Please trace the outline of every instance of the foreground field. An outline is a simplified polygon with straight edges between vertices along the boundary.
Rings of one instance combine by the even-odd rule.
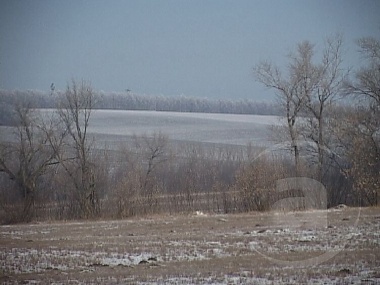
[[[282,284],[380,284],[380,208],[343,208],[325,211],[318,211],[283,213],[254,213],[230,215],[208,215],[198,212],[193,215],[148,217],[117,221],[92,221],[4,226],[0,227],[0,283],[57,283],[156,284]],[[317,221],[326,221],[325,226]]]

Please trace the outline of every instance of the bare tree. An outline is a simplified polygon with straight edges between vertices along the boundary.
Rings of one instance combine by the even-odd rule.
[[[168,162],[170,155],[168,148],[168,140],[166,136],[160,133],[155,133],[150,136],[145,135],[133,137],[133,144],[120,146],[119,155],[120,162],[116,174],[117,178],[116,186],[114,189],[113,194],[116,199],[117,209],[117,216],[122,217],[145,213],[153,213],[158,210],[158,199],[161,194],[163,189],[162,184],[162,176],[167,170],[162,167],[167,166],[166,162]]]
[[[93,145],[88,136],[88,128],[92,110],[95,102],[94,93],[90,85],[83,81],[79,83],[73,80],[71,86],[69,85],[59,104],[58,113],[67,130],[69,139],[66,151],[61,153],[59,157],[59,161],[69,177],[75,189],[75,196],[80,207],[83,217],[92,217],[99,214],[99,199],[96,187],[95,169],[96,165],[92,158]]]
[[[294,154],[295,163],[297,174],[300,166],[299,155],[299,147],[297,142],[300,137],[297,122],[306,103],[311,94],[315,91],[318,81],[317,70],[311,61],[314,53],[312,44],[307,41],[298,44],[296,53],[289,55],[289,64],[286,71],[286,75],[282,74],[279,68],[274,65],[267,62],[262,62],[255,67],[254,71],[256,79],[267,87],[276,90],[277,97],[281,107],[285,110],[287,133],[291,143],[291,148]]]
[[[15,118],[17,125],[9,143],[2,141],[0,144],[0,171],[6,174],[10,179],[14,181],[20,192],[23,203],[21,213],[18,213],[16,218],[20,221],[30,221],[33,217],[33,209],[39,188],[38,184],[40,179],[51,165],[57,164],[56,155],[62,145],[63,135],[60,138],[56,136],[56,148],[52,148],[49,143],[49,140],[56,135],[55,131],[57,126],[53,120],[44,120],[27,104],[20,104],[15,107]]]
[[[160,167],[159,166],[164,164],[170,157],[168,150],[168,137],[160,133],[154,133],[151,138],[145,135],[135,138],[135,146],[137,149],[139,157],[138,170],[140,178],[140,183],[139,190],[151,212],[154,211],[154,206],[157,205],[157,197],[162,191],[159,180],[157,176]]]
[[[355,74],[355,81],[345,81],[346,95],[358,97],[360,106],[356,111],[356,115],[349,118],[351,128],[349,130],[353,141],[349,148],[347,148],[349,158],[351,162],[351,167],[348,172],[354,179],[354,186],[364,197],[366,203],[371,204],[379,203],[380,191],[380,41],[373,38],[362,38],[357,42],[363,55],[367,62],[367,65],[358,70]]]
[[[349,175],[353,177],[355,190],[358,191],[358,197],[362,197],[362,204],[367,205],[374,205],[378,203],[378,197],[380,193],[380,139],[379,135],[380,129],[380,115],[374,116],[373,111],[369,109],[358,109],[354,115],[350,118],[347,119],[351,121],[352,146],[348,150],[348,156],[351,162],[351,166],[348,171]]]
[[[321,63],[314,66],[315,71],[314,76],[315,88],[307,94],[307,99],[305,103],[305,109],[310,115],[304,130],[304,135],[316,144],[317,160],[317,175],[319,180],[322,180],[323,176],[323,169],[325,161],[326,150],[329,149],[326,138],[328,124],[327,113],[329,107],[333,105],[334,101],[338,95],[342,94],[344,80],[347,76],[348,72],[342,68],[342,47],[343,41],[341,36],[339,34],[334,38],[328,38],[323,53]]]
[[[135,144],[138,149],[140,149],[142,157],[141,158],[146,164],[145,170],[141,178],[141,189],[148,192],[151,187],[154,172],[158,166],[163,163],[167,160],[169,156],[167,152],[168,138],[161,133],[154,133],[151,139],[145,135],[140,138],[135,137]]]
[[[299,174],[300,159],[299,161],[300,150],[297,141],[300,139],[301,135],[314,142],[316,147],[311,150],[316,150],[317,156],[317,175],[321,180],[325,153],[327,148],[326,133],[326,112],[328,107],[333,104],[334,100],[341,91],[343,82],[347,74],[342,67],[342,37],[338,35],[334,38],[326,39],[326,46],[323,52],[321,62],[316,64],[314,61],[314,47],[310,42],[306,41],[298,44],[297,51],[289,56],[289,64],[286,71],[286,76],[282,75],[279,69],[271,64],[265,62],[258,65],[255,69],[255,73],[257,80],[267,86],[276,90],[280,104],[283,108],[286,114],[287,130],[295,160],[296,170]],[[296,121],[302,116],[304,117],[300,123]]]
[[[352,95],[369,104],[373,108],[380,108],[380,41],[376,39],[370,37],[368,38],[363,38],[358,40],[357,43],[360,47],[360,51],[363,55],[365,60],[367,60],[367,66],[363,67],[356,72],[355,75],[356,80],[354,82],[347,80],[345,83],[346,91],[347,95],[352,96]]]

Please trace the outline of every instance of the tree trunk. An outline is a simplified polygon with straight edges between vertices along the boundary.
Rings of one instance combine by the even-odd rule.
[[[294,150],[294,158],[295,166],[296,176],[298,176],[300,172],[299,165],[300,165],[299,150],[297,143],[297,139],[295,127],[295,120],[293,119],[289,119],[288,117],[288,127],[291,140],[291,148],[293,152]]]
[[[35,190],[27,186],[24,186],[24,196],[23,207],[20,219],[21,222],[28,222],[32,220],[33,216],[33,211],[35,199]]]

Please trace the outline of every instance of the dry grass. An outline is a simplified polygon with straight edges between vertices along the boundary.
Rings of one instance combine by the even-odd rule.
[[[155,216],[115,221],[84,221],[60,223],[45,223],[5,226],[0,226],[0,281],[4,283],[56,283],[157,284],[276,284],[280,283],[293,284],[358,284],[380,284],[380,208],[346,208],[338,210],[283,213],[255,213],[227,215],[204,215],[200,213],[192,215],[172,216]],[[327,221],[324,225],[316,221]],[[326,257],[326,253],[332,254]]]

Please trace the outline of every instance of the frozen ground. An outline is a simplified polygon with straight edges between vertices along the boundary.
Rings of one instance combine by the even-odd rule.
[[[312,284],[380,284],[380,208],[344,208],[338,210],[278,213],[253,213],[230,215],[209,215],[198,212],[193,215],[179,216],[158,216],[116,221],[92,221],[4,226],[0,226],[0,282],[7,284],[21,283],[42,284],[75,284],[79,283],[112,284]],[[326,220],[327,227],[321,227],[321,219]]]

